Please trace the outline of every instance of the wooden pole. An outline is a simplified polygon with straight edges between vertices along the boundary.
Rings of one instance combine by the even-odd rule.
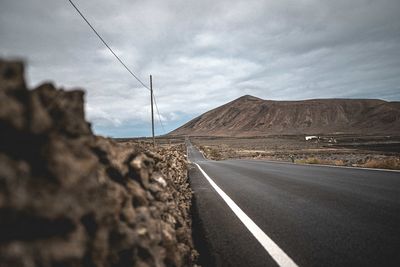
[[[155,147],[155,140],[154,123],[154,118],[153,101],[153,96],[152,79],[152,75],[150,75],[150,83],[151,99],[151,112],[152,128],[152,135],[153,143],[153,147]]]

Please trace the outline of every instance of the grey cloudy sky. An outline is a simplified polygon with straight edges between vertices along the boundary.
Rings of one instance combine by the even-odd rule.
[[[203,112],[232,100],[244,94],[249,94],[266,99],[283,100],[297,100],[313,98],[377,98],[394,101],[400,101],[400,0],[256,0],[208,0],[202,1],[196,0],[96,1],[74,0],[76,4],[115,51],[142,80],[147,82],[150,72],[154,77],[154,85],[158,104],[166,131],[170,131]],[[50,80],[67,89],[79,87],[86,89],[86,104],[87,118],[92,122],[96,133],[116,137],[150,135],[149,93],[122,68],[79,16],[67,0],[0,0],[0,57],[20,57],[27,61],[28,81],[31,86]],[[163,134],[162,129],[157,125],[157,134]]]

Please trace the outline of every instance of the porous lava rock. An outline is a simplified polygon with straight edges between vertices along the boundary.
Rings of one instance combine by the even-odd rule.
[[[197,254],[193,247],[191,232],[190,204],[192,193],[188,185],[186,173],[186,160],[181,146],[174,146],[150,150],[133,143],[119,143],[94,135],[84,117],[84,93],[80,90],[67,91],[55,88],[52,84],[44,84],[33,90],[27,90],[23,74],[23,63],[0,60],[0,266],[27,267],[41,266],[45,267],[54,266],[194,266]]]

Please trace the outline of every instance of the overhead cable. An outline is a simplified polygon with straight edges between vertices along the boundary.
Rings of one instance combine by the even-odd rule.
[[[109,50],[114,56],[122,65],[142,86],[149,90],[150,90],[148,86],[141,81],[127,66],[118,56],[113,50],[101,36],[86,18],[81,12],[78,8],[72,1],[73,0],[68,0],[70,3],[79,14],[89,26],[97,36]]]
[[[143,82],[139,79],[137,75],[135,75],[133,71],[127,67],[127,66],[118,56],[102,37],[87,19],[73,2],[72,0],[68,0],[70,3],[78,13],[88,25],[96,35],[120,63],[137,81],[144,87],[149,90],[151,89]],[[156,108],[156,110],[158,115],[158,119],[162,128],[164,133],[165,133],[165,129],[162,122],[161,117],[156,100],[154,93],[153,94],[154,101]]]
[[[164,133],[166,132],[162,122],[160,114],[156,100],[156,98],[154,93],[153,91],[154,102],[158,116],[158,119],[162,128]]]

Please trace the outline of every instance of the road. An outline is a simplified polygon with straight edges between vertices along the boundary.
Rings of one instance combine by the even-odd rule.
[[[202,260],[204,266],[285,266],[285,262],[278,264],[272,250],[264,247],[249,230],[211,184],[199,168],[256,224],[297,266],[400,266],[400,173],[396,172],[293,164],[253,160],[235,160],[215,161],[205,160],[197,149],[188,143],[187,147],[189,160],[194,163],[188,172],[194,195],[194,208],[197,218],[195,223],[197,239],[203,253]]]

